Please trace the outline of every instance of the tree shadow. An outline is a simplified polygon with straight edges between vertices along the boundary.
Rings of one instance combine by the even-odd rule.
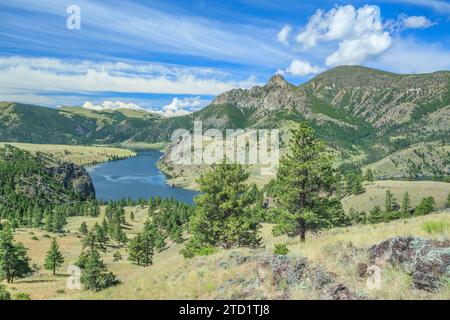
[[[21,283],[21,284],[24,283],[32,284],[35,283],[49,283],[58,281],[55,279],[28,279],[30,280],[25,279],[24,280],[20,280],[13,282],[18,284]]]

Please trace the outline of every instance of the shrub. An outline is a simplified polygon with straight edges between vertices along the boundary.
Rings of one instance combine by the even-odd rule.
[[[422,200],[419,204],[415,209],[414,211],[415,215],[426,215],[430,213],[434,210],[435,206],[435,201],[433,197],[429,197],[422,199]]]
[[[26,293],[19,292],[14,295],[14,300],[30,300],[30,295]]]
[[[185,249],[184,247],[180,252],[185,258],[192,258],[195,256],[205,256],[210,255],[216,252],[217,250],[218,249],[209,245],[204,245],[199,242],[192,239],[186,243]]]
[[[443,221],[440,221],[434,220],[432,221],[424,222],[421,227],[424,231],[430,234],[439,233],[443,233],[450,229],[450,224]]]
[[[40,239],[36,236],[32,236],[31,238],[32,240],[36,240],[36,241]]]
[[[9,292],[7,291],[5,286],[1,284],[0,285],[0,300],[11,300],[11,296]]]
[[[279,255],[284,255],[288,254],[289,250],[286,245],[286,244],[281,243],[279,244],[275,244],[274,253],[274,254]]]
[[[114,262],[118,262],[118,261],[122,260],[122,256],[120,252],[118,251],[114,253],[113,256],[113,260]]]

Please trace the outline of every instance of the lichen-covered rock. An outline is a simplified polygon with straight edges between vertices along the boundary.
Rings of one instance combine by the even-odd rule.
[[[325,271],[319,266],[318,266],[309,271],[309,278],[310,278],[314,288],[318,290],[320,290],[329,285],[335,281],[336,275],[332,273]]]
[[[328,291],[328,292],[333,300],[352,300],[359,299],[362,297],[359,297],[359,298],[352,294],[350,290],[344,285],[340,283],[335,286],[331,287]]]
[[[439,289],[445,277],[450,277],[450,241],[437,241],[414,237],[398,237],[391,238],[369,248],[370,262],[383,268],[388,263],[398,266],[410,274],[416,288],[431,291]]]
[[[289,256],[283,255],[269,255],[264,257],[263,257],[262,261],[258,264],[262,267],[270,269],[272,273],[272,277],[273,285],[279,286],[282,280],[289,286],[296,285],[300,282],[304,275],[307,267],[307,259],[303,257],[293,258]]]
[[[311,294],[315,294],[321,299],[349,299],[362,298],[351,292],[344,284],[337,282],[337,275],[327,271],[320,265],[312,264],[304,257],[295,257],[287,255],[277,255],[264,253],[260,253],[253,255],[242,255],[232,252],[229,258],[230,264],[244,269],[253,268],[255,277],[230,279],[224,282],[219,288],[219,292],[220,298],[236,298],[236,291],[242,299],[276,299],[287,300],[292,298],[296,290],[311,290]]]
[[[357,264],[356,269],[357,275],[360,277],[364,277],[366,275],[368,268],[367,264],[361,262]]]

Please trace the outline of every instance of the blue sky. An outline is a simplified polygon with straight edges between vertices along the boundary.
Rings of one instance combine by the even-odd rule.
[[[24,102],[50,106],[67,105],[82,105],[93,109],[116,108],[142,108],[156,110],[169,116],[187,113],[205,106],[215,95],[236,87],[246,88],[264,83],[275,73],[281,73],[291,82],[299,84],[332,67],[345,64],[358,64],[399,73],[419,73],[450,69],[450,2],[442,0],[331,1],[259,0],[224,1],[148,1],[18,0],[12,1],[0,0],[0,100]],[[67,9],[71,4],[80,7],[81,29],[68,29],[66,23],[69,16]]]

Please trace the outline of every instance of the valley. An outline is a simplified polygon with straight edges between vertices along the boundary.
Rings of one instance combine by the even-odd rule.
[[[27,266],[4,285],[14,298],[26,296],[34,299],[450,299],[450,293],[444,268],[436,271],[437,276],[427,282],[419,275],[395,264],[395,258],[388,264],[376,262],[372,246],[386,246],[383,241],[399,243],[403,254],[417,249],[417,243],[433,253],[448,249],[450,218],[450,72],[414,75],[400,75],[357,66],[341,66],[325,72],[298,86],[292,85],[280,75],[275,75],[264,85],[246,89],[236,89],[220,94],[205,108],[187,115],[168,117],[142,110],[117,109],[96,111],[75,106],[64,106],[55,109],[11,102],[0,102],[0,199],[0,247],[11,248],[30,259],[21,258]],[[183,140],[169,141],[175,129],[193,130],[194,121],[202,121],[203,129],[243,129],[242,136],[254,129],[280,129],[281,169],[272,175],[261,175],[261,165],[186,165],[173,162],[172,156],[184,148]],[[374,265],[383,269],[383,282],[376,291],[367,287],[371,275],[362,267]],[[80,266],[82,290],[67,288],[68,266]],[[48,262],[49,249],[55,243],[63,260]],[[202,137],[202,151],[217,142]],[[423,255],[426,267],[430,261]]]
[[[193,120],[202,121],[204,130],[215,128],[220,130],[231,129],[265,129],[278,128],[282,133],[282,147],[288,140],[289,130],[301,121],[305,121],[316,130],[317,137],[325,141],[341,159],[341,168],[370,167],[375,169],[380,177],[411,177],[449,175],[450,97],[450,72],[443,71],[427,74],[401,75],[358,66],[340,66],[325,72],[298,86],[291,85],[280,75],[273,76],[266,85],[245,90],[235,89],[219,95],[205,108],[188,115],[167,118],[147,111],[122,109],[97,111],[76,107],[63,107],[52,109],[15,103],[0,103],[0,141],[35,143],[88,144],[115,145],[127,148],[151,146],[164,147],[170,142],[172,132],[177,129],[193,130]],[[193,181],[186,181],[180,173],[183,168],[171,171],[171,164],[160,166],[177,184],[194,188]]]

